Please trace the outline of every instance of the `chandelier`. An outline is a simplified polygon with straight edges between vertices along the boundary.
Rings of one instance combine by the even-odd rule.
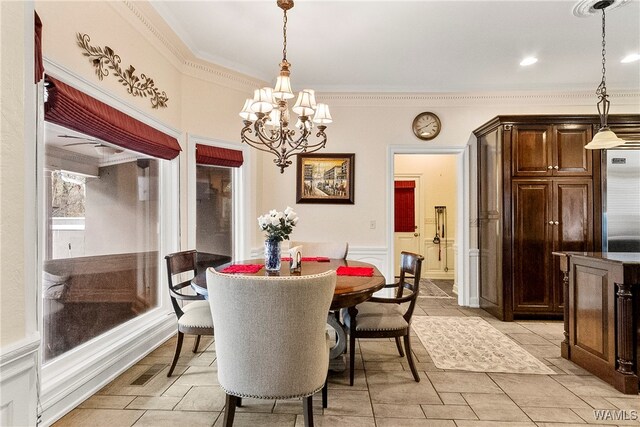
[[[275,155],[274,163],[280,168],[281,174],[292,162],[291,157],[303,153],[312,153],[325,147],[327,139],[325,132],[326,124],[333,122],[327,105],[322,103],[316,103],[314,89],[305,89],[298,93],[298,97],[292,109],[297,116],[297,120],[293,128],[289,128],[292,116],[289,111],[288,101],[295,96],[291,88],[290,75],[291,64],[287,61],[287,11],[295,6],[293,0],[277,0],[277,4],[283,11],[283,58],[280,64],[280,72],[274,88],[266,87],[254,90],[254,97],[246,100],[243,108],[239,115],[242,117],[244,125],[241,132],[241,140],[254,148]],[[316,142],[310,143],[308,139],[311,135],[315,124],[317,125]]]
[[[609,6],[614,3],[614,0],[603,0],[593,4],[593,9],[602,10],[602,79],[595,93],[599,96],[599,101],[597,104],[598,113],[600,118],[600,129],[589,143],[584,147],[587,149],[603,149],[612,148],[624,144],[625,141],[619,138],[608,126],[608,115],[610,104],[608,97],[606,85],[606,63],[605,20],[605,9]]]

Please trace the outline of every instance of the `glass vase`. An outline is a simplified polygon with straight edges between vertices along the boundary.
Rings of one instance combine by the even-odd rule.
[[[264,246],[264,250],[265,270],[268,272],[275,272],[280,271],[281,265],[281,242],[272,240],[266,240]]]

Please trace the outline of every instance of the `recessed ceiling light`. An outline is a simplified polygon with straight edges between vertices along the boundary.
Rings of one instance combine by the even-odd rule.
[[[520,63],[521,66],[528,66],[536,63],[539,60],[535,57],[525,57]]]
[[[621,60],[621,63],[629,63],[634,62],[640,60],[640,54],[636,53],[634,53],[628,55]]]

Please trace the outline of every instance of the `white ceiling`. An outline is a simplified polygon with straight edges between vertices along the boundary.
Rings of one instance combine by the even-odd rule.
[[[292,65],[292,82],[294,89],[311,88],[321,91],[425,92],[566,91],[595,90],[601,78],[601,15],[578,18],[572,14],[576,1],[339,1],[297,0],[294,8],[289,11],[287,58]],[[270,82],[274,81],[282,55],[282,13],[274,0],[261,1],[152,1],[153,6],[197,57]],[[619,61],[629,53],[640,53],[640,0],[628,0],[625,5],[607,12],[607,83],[609,90],[640,90],[640,62],[623,64]],[[529,67],[518,66],[522,58],[530,55],[538,56],[539,62]]]

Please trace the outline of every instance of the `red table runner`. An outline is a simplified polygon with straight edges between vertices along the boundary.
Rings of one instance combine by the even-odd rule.
[[[224,273],[256,273],[263,268],[263,264],[236,264],[227,267],[220,272]]]
[[[340,266],[336,271],[337,275],[342,276],[364,276],[369,277],[373,276],[373,268],[369,267],[354,267]]]

